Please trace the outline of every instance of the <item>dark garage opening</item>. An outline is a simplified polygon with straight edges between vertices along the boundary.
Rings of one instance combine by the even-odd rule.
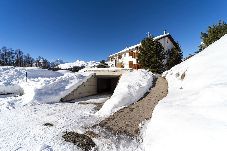
[[[99,76],[101,77],[97,77],[97,92],[100,93],[113,93],[118,83],[119,79],[119,77],[111,77]]]

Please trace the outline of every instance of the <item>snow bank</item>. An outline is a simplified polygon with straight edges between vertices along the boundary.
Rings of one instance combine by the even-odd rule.
[[[227,150],[226,142],[227,138],[227,91],[227,65],[226,61],[227,55],[227,35],[226,35],[211,45],[202,52],[174,67],[162,75],[167,77],[169,88],[169,93],[156,107],[153,113],[151,121],[147,123],[143,130],[143,145],[144,150],[161,151],[165,150],[174,151],[182,151],[201,150],[212,151],[214,150],[223,151]]]
[[[83,74],[78,74],[75,76],[71,76],[71,73],[68,73],[63,76],[56,79],[54,79],[54,81],[44,85],[44,86],[34,91],[35,94],[33,100],[38,102],[41,103],[48,103],[59,102],[61,98],[63,98],[64,97],[75,89],[89,78],[90,78],[92,74],[87,74],[81,75]]]
[[[65,96],[73,90],[79,85],[86,80],[93,74],[89,73],[81,73],[61,72],[56,72],[42,69],[34,68],[24,68],[4,67],[0,67],[0,94],[15,94],[13,95],[0,95],[0,110],[6,108],[8,109],[34,102],[41,103],[46,103],[59,102],[60,99]],[[28,76],[26,83],[26,71]]]
[[[59,68],[62,69],[67,69],[72,68],[76,66],[80,67],[84,66],[85,67],[93,67],[99,64],[98,62],[92,61],[85,62],[85,61],[76,60],[75,62],[70,63],[66,63],[58,65]]]
[[[0,69],[0,92],[1,96],[3,94],[12,94],[10,93],[17,94],[23,94],[23,90],[18,84],[18,79],[22,79],[25,78],[25,72],[22,71],[18,69],[15,69],[11,67],[3,67],[1,68]],[[15,70],[10,70],[13,69]],[[17,78],[16,76],[17,74]]]
[[[105,102],[103,106],[96,114],[96,115],[103,116],[107,116],[115,112],[121,108],[125,106],[127,106],[139,100],[149,89],[152,86],[153,78],[154,75],[152,73],[145,70],[139,70],[131,72],[125,73],[121,76],[121,77],[117,86],[115,89],[113,94],[110,99]]]

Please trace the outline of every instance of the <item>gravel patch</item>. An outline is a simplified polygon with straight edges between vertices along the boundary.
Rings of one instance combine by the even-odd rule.
[[[154,85],[154,86],[146,96],[140,100],[133,104],[118,111],[98,124],[93,126],[94,127],[95,127],[99,126],[108,130],[117,135],[119,134],[122,135],[126,135],[125,134],[131,137],[135,137],[138,136],[140,127],[143,121],[150,119],[152,117],[152,113],[155,107],[161,99],[162,100],[168,93],[168,83],[166,79],[162,77],[158,77]]]

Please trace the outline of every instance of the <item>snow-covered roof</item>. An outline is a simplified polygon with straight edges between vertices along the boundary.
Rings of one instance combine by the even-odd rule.
[[[141,43],[134,45],[130,47],[126,47],[126,48],[116,53],[110,55],[109,57],[111,57],[122,53],[132,50],[130,49],[135,49],[137,47],[141,46]],[[164,33],[164,34],[157,36],[152,39],[157,40],[158,40],[170,35],[169,33]]]

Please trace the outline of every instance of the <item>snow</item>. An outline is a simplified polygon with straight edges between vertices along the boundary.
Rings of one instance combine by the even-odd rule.
[[[17,106],[21,106],[30,103],[48,103],[59,102],[61,98],[68,94],[83,82],[87,80],[93,73],[81,73],[61,72],[63,71],[56,72],[42,69],[34,68],[24,68],[4,67],[0,67],[0,95],[1,93],[0,102],[0,111],[2,110],[14,108]],[[26,83],[26,71],[28,76]],[[3,95],[5,94],[11,94],[9,95]]]
[[[84,101],[84,104],[76,103],[55,103],[63,96],[89,77],[92,73],[83,72],[79,73],[74,73],[63,71],[56,72],[35,68],[26,68],[0,67],[0,150],[6,151],[11,150],[35,150],[39,151],[52,150],[81,150],[74,145],[63,140],[62,136],[65,131],[73,131],[82,133],[90,126],[123,107],[135,102],[147,92],[152,84],[154,75],[148,71],[142,70],[135,71],[123,74],[112,96],[99,96],[84,98],[78,101]],[[163,74],[168,81],[168,95],[155,107],[151,120],[145,122],[141,130],[141,135],[142,141],[132,140],[125,138],[123,140],[110,135],[106,138],[102,137],[93,139],[100,150],[111,150],[118,151],[123,150],[164,151],[162,150],[177,151],[203,150],[210,151],[216,150],[221,151],[226,151],[227,129],[227,68],[226,60],[227,54],[227,35],[226,35],[198,54],[176,66]],[[94,103],[105,103],[100,111],[96,112]],[[53,127],[44,126],[45,123],[52,123]],[[27,83],[25,77],[26,71],[28,75]]]
[[[76,102],[89,103],[93,104],[91,103],[103,103],[107,101],[105,100],[108,100],[111,96],[111,94],[101,94],[99,95],[89,96],[81,98],[74,100]]]
[[[48,80],[48,84],[46,84],[40,88],[35,90],[35,94],[33,100],[38,102],[41,103],[48,103],[59,102],[59,100],[71,92],[75,89],[85,81],[89,78],[90,78],[92,74],[85,74],[83,75],[79,74],[72,76],[72,75],[70,72],[69,74],[65,74],[65,75],[56,79],[49,81]]]
[[[65,142],[62,138],[63,133],[66,131],[70,131],[83,132],[86,124],[90,125],[90,122],[96,122],[92,115],[94,106],[95,105],[82,105],[75,103],[56,103],[54,104],[43,104],[31,106],[26,106],[18,107],[13,110],[7,110],[3,112],[0,112],[0,149],[2,151],[16,150],[21,151],[27,150],[25,151],[33,150],[37,151],[56,150],[80,150],[76,146],[70,143]],[[54,126],[44,126],[45,123],[50,123]]]
[[[86,61],[77,60],[76,61],[71,63],[66,63],[60,64],[57,66],[61,69],[67,69],[72,68],[76,66],[80,67],[84,66],[85,67],[91,67],[89,68],[97,66],[99,63],[99,62],[92,61],[84,62]]]
[[[87,128],[103,119],[95,115],[96,111],[96,103],[103,103],[110,98],[110,95],[106,95],[92,96],[75,100],[76,101],[83,101],[84,104],[78,102],[74,103],[59,103],[56,97],[60,98],[61,95],[77,84],[87,79],[92,73],[73,73],[60,70],[56,72],[35,68],[24,68],[4,67],[0,67],[1,72],[0,81],[2,87],[1,92],[8,95],[0,95],[0,150],[4,151],[12,150],[25,151],[31,150],[40,151],[66,150],[64,151],[76,150],[81,151],[77,146],[71,143],[65,142],[62,136],[66,131],[72,131],[80,133],[84,133]],[[116,136],[110,136],[107,138],[92,138],[100,150],[111,150],[116,151],[121,150],[128,151],[133,150],[139,146],[136,140],[128,141],[127,138],[122,140],[116,140]],[[12,88],[19,86],[23,90],[23,94],[19,95],[17,94],[6,94],[8,93],[14,93],[14,90],[8,89],[6,93],[6,86],[12,86]],[[54,126],[44,126],[45,123],[50,123]],[[25,77],[26,71],[28,74],[28,78],[27,83]]]
[[[143,97],[145,93],[149,91],[150,87],[152,86],[153,80],[154,75],[150,72],[145,70],[134,70],[134,71],[126,73],[123,73],[116,88],[115,89],[113,94],[110,99],[109,99],[105,102],[103,106],[96,114],[96,115],[106,117],[104,116],[108,116],[115,112],[121,108],[129,105],[137,101],[142,97]]]
[[[37,151],[61,151],[59,150],[70,151],[74,150],[77,151],[81,151],[77,146],[67,142],[63,141],[62,135],[67,131],[72,131],[80,133],[84,133],[86,131],[86,127],[88,127],[100,121],[94,114],[97,110],[94,110],[95,105],[89,104],[82,104],[76,103],[64,103],[42,104],[37,104],[29,106],[23,106],[10,110],[0,111],[0,150],[3,151],[15,150],[22,151],[28,151],[32,150]],[[132,141],[127,141],[127,139],[121,140],[116,140],[116,137],[110,135],[109,138],[93,138],[93,140],[96,144],[100,150],[125,151],[131,151],[138,147],[139,144],[134,140]],[[101,96],[99,101],[98,96],[93,97],[87,97],[86,103],[102,102],[105,97]],[[45,123],[50,123],[54,126],[44,126]],[[107,98],[110,96],[106,96]]]
[[[124,49],[116,53],[109,56],[110,57],[117,55],[124,52],[128,51],[137,47],[141,46],[141,43],[135,45],[128,47],[127,47]]]
[[[227,54],[226,52],[227,48],[227,34],[214,43],[200,53],[176,66],[163,74],[168,81],[169,88],[167,97],[160,101],[153,112],[152,119],[146,123],[142,131],[143,142],[142,144],[143,150],[164,151],[162,150],[177,151],[203,150],[210,151],[216,150],[221,151],[227,151],[226,141],[227,139],[227,117],[226,119],[227,111],[227,66],[226,62]]]

